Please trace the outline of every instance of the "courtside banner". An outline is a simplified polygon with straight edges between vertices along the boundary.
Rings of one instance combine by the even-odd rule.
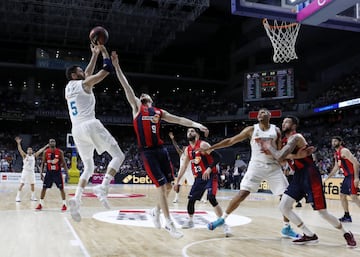
[[[1,172],[0,174],[1,178],[0,179],[1,183],[19,183],[20,181],[21,175],[21,171],[20,173],[16,172]],[[40,176],[40,173],[35,173],[35,183],[42,183]]]

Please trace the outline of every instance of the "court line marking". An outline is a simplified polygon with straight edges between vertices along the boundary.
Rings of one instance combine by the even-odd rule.
[[[182,256],[185,257],[191,257],[191,256],[187,254],[187,250],[191,247],[198,244],[205,243],[213,241],[226,240],[251,240],[270,241],[281,241],[282,237],[278,238],[274,237],[274,238],[254,237],[249,237],[244,236],[240,237],[227,237],[208,239],[203,240],[199,241],[196,241],[186,245],[182,248]],[[335,244],[323,242],[320,242],[312,245],[310,246],[318,246],[339,247],[344,246],[344,249],[350,249],[355,252],[360,251],[360,248],[346,248],[345,243],[341,244]],[[292,244],[288,244],[291,245],[296,246],[298,245]]]
[[[78,245],[80,248],[85,257],[90,257],[90,255],[86,249],[84,245],[79,237],[73,227],[69,221],[67,217],[64,217],[64,219],[71,232],[75,238],[75,240],[70,240],[72,241],[71,244],[74,245]]]

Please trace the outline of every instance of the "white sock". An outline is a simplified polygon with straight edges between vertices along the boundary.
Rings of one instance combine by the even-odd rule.
[[[229,213],[228,215],[225,211],[222,216],[222,217],[224,220],[228,217]]]
[[[66,200],[61,201],[63,202],[63,205],[66,205]]]
[[[284,227],[286,227],[290,226],[289,222],[285,222],[284,220]]]
[[[20,198],[21,191],[17,191],[17,196],[15,197]]]
[[[35,192],[32,192],[31,194],[31,198],[35,198]]]
[[[111,181],[114,177],[112,175],[108,174],[107,173],[104,177],[103,182],[102,180],[102,185],[106,186],[107,187],[109,186]]]
[[[79,186],[78,186],[76,190],[75,195],[76,200],[80,201],[84,190],[84,188],[83,188]]]
[[[42,206],[43,204],[43,199],[39,199],[41,200],[39,201]]]
[[[310,231],[304,224],[299,227],[302,231],[303,231],[306,236],[312,236],[315,234],[311,231]]]

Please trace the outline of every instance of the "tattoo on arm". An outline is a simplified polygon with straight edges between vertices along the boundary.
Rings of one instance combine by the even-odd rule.
[[[294,150],[297,144],[298,138],[297,136],[294,136],[290,138],[287,143],[282,149],[278,151],[272,147],[269,148],[269,150],[274,157],[275,159],[279,160],[283,160],[289,154]]]

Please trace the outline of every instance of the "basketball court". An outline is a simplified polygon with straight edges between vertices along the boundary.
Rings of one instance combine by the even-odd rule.
[[[0,213],[2,231],[0,241],[2,246],[1,256],[27,256],[31,257],[48,256],[97,257],[124,256],[130,257],[141,256],[187,256],[191,257],[202,256],[307,256],[325,256],[331,253],[335,256],[359,256],[360,248],[348,249],[340,232],[335,230],[307,205],[295,210],[319,237],[319,243],[315,245],[308,245],[300,246],[292,244],[291,239],[282,238],[280,232],[282,225],[281,215],[277,207],[279,199],[269,194],[261,193],[252,194],[229,218],[227,222],[231,227],[233,236],[226,238],[221,227],[212,232],[206,228],[206,223],[216,218],[209,203],[196,202],[195,228],[187,230],[183,228],[184,237],[180,239],[174,239],[163,229],[155,229],[150,217],[146,212],[155,205],[155,190],[153,185],[113,185],[110,190],[109,199],[111,210],[104,209],[92,192],[90,184],[84,194],[81,209],[82,221],[78,223],[73,221],[68,211],[60,212],[61,203],[59,191],[56,187],[47,191],[43,211],[34,211],[37,203],[30,201],[30,191],[28,187],[23,188],[22,202],[15,203],[17,183],[0,183],[0,190],[1,196]],[[169,205],[176,227],[180,227],[186,217],[186,194],[188,189],[185,185],[181,191],[180,202],[175,204],[171,203],[174,193],[170,194]],[[360,214],[356,206],[351,205],[353,222],[343,225],[353,232],[359,243],[360,237]],[[218,200],[224,209],[236,191],[220,190],[218,194]],[[342,216],[342,210],[339,200],[328,200],[329,210],[338,217]],[[67,200],[75,192],[75,185],[66,185]],[[41,184],[36,184],[36,193],[39,197]]]

